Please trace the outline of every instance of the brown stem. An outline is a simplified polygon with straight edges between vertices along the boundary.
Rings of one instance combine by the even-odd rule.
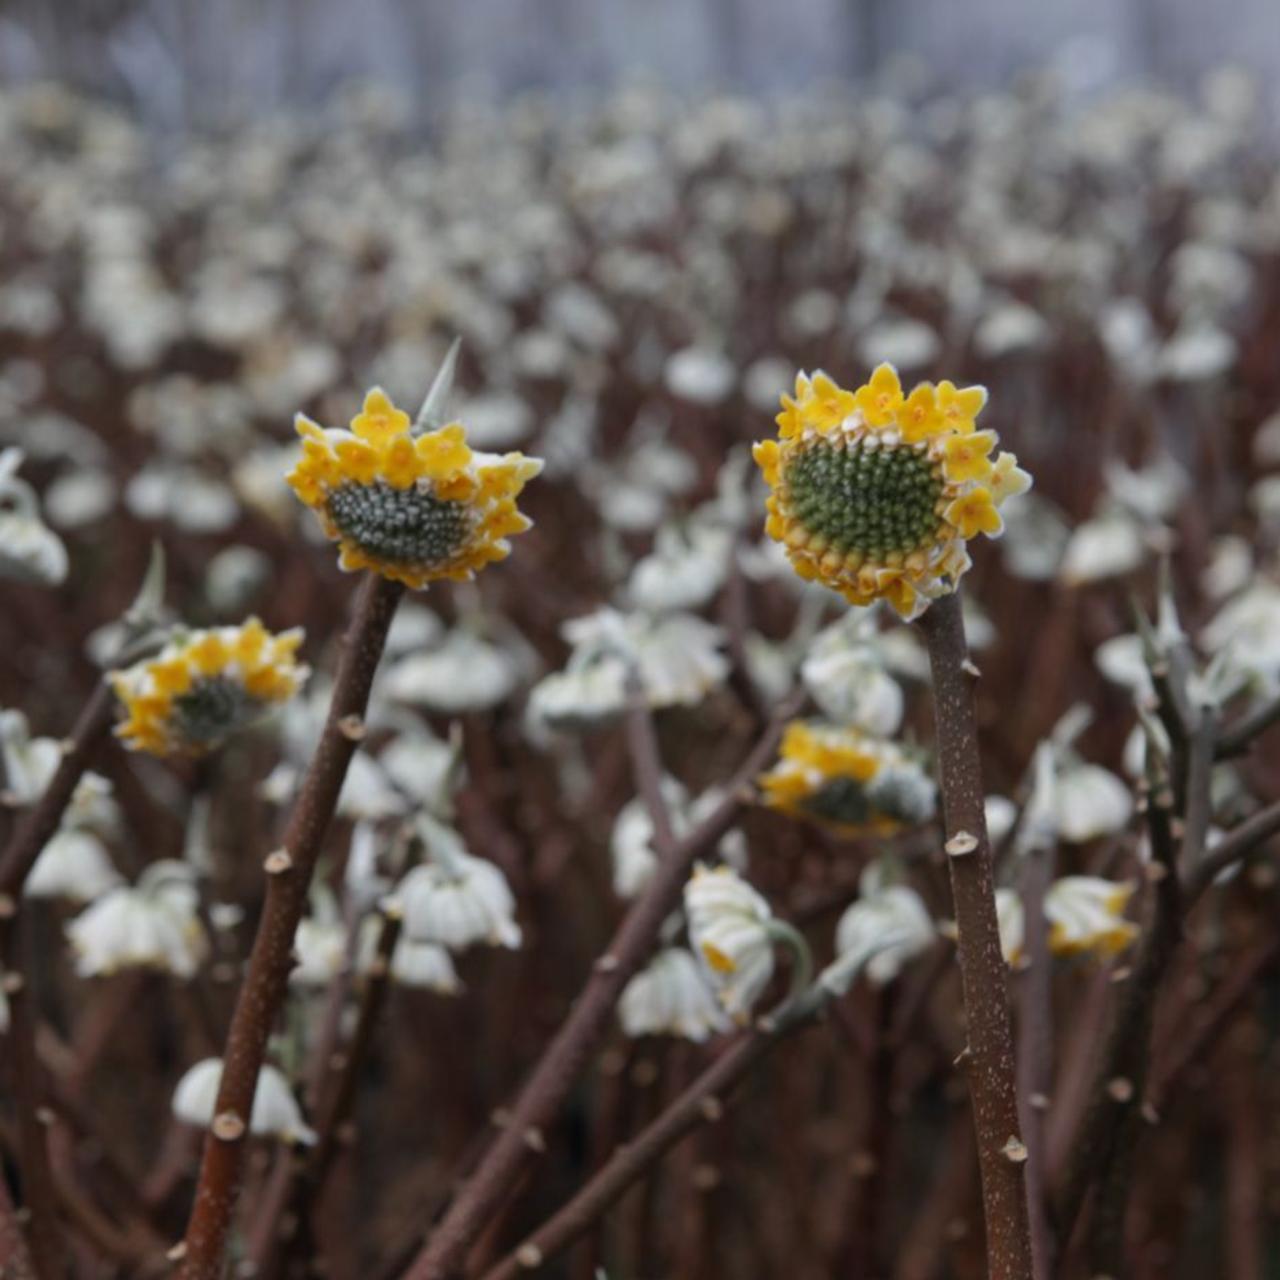
[[[992,858],[987,835],[975,713],[970,682],[975,669],[969,661],[958,594],[952,593],[931,604],[919,621],[927,642],[931,666],[942,793],[967,1033],[965,1058],[977,1140],[987,1246],[987,1265],[992,1280],[1031,1280],[1032,1266],[1024,1172],[1025,1148],[1019,1139],[1015,1059],[1007,987],[1007,972],[1000,945],[995,905]]]
[[[1189,910],[1221,871],[1241,860],[1272,835],[1280,830],[1280,800],[1255,814],[1232,830],[1209,852],[1198,861],[1188,875],[1184,895],[1186,906]]]
[[[179,1280],[220,1280],[228,1235],[242,1180],[249,1117],[268,1037],[286,993],[295,931],[305,908],[314,868],[357,742],[372,683],[403,586],[369,575],[360,589],[356,611],[348,629],[325,725],[284,834],[282,849],[271,859],[262,914],[227,1039],[213,1126],[206,1138],[194,1203],[180,1254]]]
[[[1215,746],[1215,757],[1219,759],[1231,758],[1246,751],[1251,747],[1254,740],[1280,719],[1280,697],[1275,697],[1247,712],[1220,733]]]
[[[1053,879],[1054,849],[1028,849],[1021,889],[1024,907],[1027,966],[1022,975],[1019,1001],[1018,1048],[1019,1111],[1028,1152],[1026,1182],[1035,1280],[1048,1280],[1052,1270],[1052,1242],[1046,1197],[1046,1133],[1045,1116],[1052,1079],[1052,1043],[1053,1033],[1052,974],[1044,900]]]
[[[603,955],[599,959],[565,1022],[538,1061],[510,1112],[510,1118],[465,1183],[406,1274],[412,1280],[440,1280],[457,1275],[467,1251],[510,1190],[532,1154],[545,1148],[544,1129],[556,1116],[583,1066],[604,1035],[613,1009],[626,984],[647,959],[668,915],[678,902],[693,862],[702,852],[716,843],[732,824],[752,780],[771,757],[794,705],[790,702],[783,707],[732,780],[720,805],[700,826],[676,843],[671,856],[660,863],[650,883],[628,912]]]

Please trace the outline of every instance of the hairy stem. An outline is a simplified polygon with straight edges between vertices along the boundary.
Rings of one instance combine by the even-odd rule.
[[[970,682],[976,670],[969,661],[958,594],[952,593],[931,604],[919,622],[927,641],[932,677],[943,804],[967,1032],[966,1062],[977,1142],[986,1234],[988,1271],[993,1280],[1031,1280],[1032,1266],[1026,1194],[1023,1173],[1026,1150],[1019,1137],[1015,1060],[1006,967],[1001,950],[995,905],[992,859],[987,833],[976,723]]]
[[[223,1071],[212,1128],[206,1137],[193,1208],[180,1250],[180,1280],[219,1280],[243,1173],[248,1123],[267,1040],[286,994],[295,932],[305,907],[315,865],[360,733],[360,725],[389,628],[403,590],[399,584],[371,576],[361,586],[355,613],[348,629],[325,725],[286,829],[276,865],[269,868],[266,896],[245,979],[235,1006],[223,1058]]]

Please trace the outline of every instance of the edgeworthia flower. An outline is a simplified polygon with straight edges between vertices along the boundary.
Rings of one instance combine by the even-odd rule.
[[[20,808],[34,803],[40,798],[57,768],[62,756],[61,747],[57,739],[32,736],[26,716],[19,710],[0,711],[0,769],[2,773],[4,803]]]
[[[1052,954],[1071,955],[1091,953],[1108,958],[1126,949],[1139,934],[1138,926],[1123,916],[1137,886],[1132,882],[1116,882],[1093,876],[1066,876],[1054,882],[1045,896],[1043,909],[1049,928],[1049,948]],[[1022,962],[1025,932],[1025,910],[1019,895],[1012,889],[997,890],[997,910],[1002,950],[1008,963],[1016,965]]]
[[[415,823],[429,861],[412,869],[401,879],[394,896],[403,910],[404,936],[415,942],[430,942],[458,952],[478,943],[515,949],[521,945],[521,930],[514,918],[515,902],[502,871],[492,863],[467,853],[456,831],[422,814]]]
[[[883,835],[930,820],[936,808],[936,787],[920,764],[892,742],[877,739],[850,727],[796,719],[787,725],[780,747],[780,758],[771,770],[757,778],[764,804],[781,812],[822,823],[846,834],[872,833]]]
[[[918,893],[905,885],[890,885],[866,894],[847,908],[838,922],[835,941],[837,958],[821,975],[822,984],[839,995],[845,993],[862,971],[874,985],[884,985],[896,978],[907,962],[930,947],[938,935],[933,920]]]
[[[905,397],[896,370],[883,363],[857,391],[844,390],[823,373],[797,375],[794,396],[783,395],[778,439],[757,443],[754,454],[769,487],[767,534],[784,545],[796,573],[841,593],[852,605],[867,605],[884,598],[905,618],[918,617],[931,599],[953,591],[970,564],[966,543],[979,533],[996,538],[1004,527],[998,508],[1006,498],[1027,491],[1032,480],[1009,452],[990,457],[999,440],[993,430],[976,431],[975,420],[986,402],[985,388],[922,383]]]
[[[474,451],[467,445],[465,428],[457,422],[427,431],[427,405],[417,425],[378,388],[372,389],[348,431],[322,428],[300,413],[295,425],[303,440],[303,456],[286,478],[300,500],[314,510],[326,535],[340,546],[340,568],[351,571],[369,569],[417,590],[438,579],[467,580],[487,564],[510,555],[509,537],[531,528],[531,521],[517,509],[516,500],[526,483],[542,470],[542,461],[513,452],[498,456]]]
[[[83,977],[109,975],[126,968],[143,967],[190,979],[195,974],[208,952],[208,938],[197,914],[197,894],[191,869],[184,863],[165,859],[146,868],[135,886],[112,888],[67,924],[66,931],[75,959],[76,972]]]
[[[665,1035],[679,1037],[700,1043],[712,1035],[729,1029],[732,1024],[720,1006],[696,958],[684,947],[669,947],[659,952],[646,968],[632,978],[623,992],[618,1005],[619,1019],[627,1036]]]
[[[18,448],[9,448],[0,452],[0,576],[54,587],[65,580],[69,568],[66,548],[58,537],[41,519],[35,490],[16,475],[25,455]]]
[[[719,998],[722,1008],[737,1021],[745,1019],[774,973],[773,936],[770,929],[772,913],[767,901],[732,869],[724,866],[712,869],[699,865],[686,885],[683,896],[690,940]]]
[[[278,634],[269,633],[255,617],[240,626],[182,633],[153,658],[111,673],[111,684],[127,715],[115,732],[129,748],[159,755],[201,754],[295,695],[309,671],[294,658],[304,634],[297,628]]]
[[[276,1137],[292,1142],[313,1143],[318,1135],[305,1123],[300,1107],[284,1075],[274,1066],[264,1063],[259,1073],[249,1121],[249,1132],[257,1136]],[[208,1128],[213,1124],[217,1096],[224,1067],[220,1058],[208,1058],[194,1065],[182,1076],[174,1090],[171,1105],[173,1114],[178,1120],[199,1128]]]

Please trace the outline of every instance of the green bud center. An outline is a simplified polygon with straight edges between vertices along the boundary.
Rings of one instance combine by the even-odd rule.
[[[864,443],[818,441],[810,443],[789,464],[784,477],[792,513],[807,532],[823,536],[829,546],[844,555],[854,551],[875,562],[896,551],[905,554],[934,542],[942,521],[935,509],[945,485],[940,465],[932,461],[923,447],[901,444],[866,448]]]
[[[430,566],[446,564],[465,542],[470,530],[470,512],[465,503],[437,498],[432,492],[416,487],[397,489],[381,480],[371,484],[345,483],[328,495],[327,510],[338,530],[365,553],[393,565]]]
[[[239,727],[256,717],[260,710],[260,705],[239,682],[222,676],[199,679],[186,693],[174,699],[173,717],[176,729],[183,739],[195,746],[209,746],[215,744]]]

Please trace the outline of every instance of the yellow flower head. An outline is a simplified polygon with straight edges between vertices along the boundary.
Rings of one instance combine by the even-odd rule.
[[[110,674],[110,682],[127,715],[115,730],[128,748],[158,755],[201,754],[298,692],[309,671],[294,658],[304,636],[299,628],[273,635],[254,617],[240,626],[184,633],[169,643],[156,657]]]
[[[905,396],[895,369],[882,363],[865,385],[849,393],[824,374],[798,374],[794,395],[783,395],[778,437],[757,443],[753,453],[769,486],[767,533],[785,546],[796,573],[840,592],[854,605],[867,605],[884,598],[905,618],[916,618],[932,599],[952,591],[971,564],[964,544],[979,533],[996,538],[1004,527],[997,508],[1005,498],[1026,491],[1031,481],[1009,452],[990,457],[999,440],[993,431],[976,431],[975,420],[987,400],[984,388],[922,383]]]
[[[509,537],[527,530],[532,522],[517,509],[516,500],[526,482],[542,470],[542,461],[514,452],[496,456],[471,450],[459,422],[417,435],[407,414],[396,408],[382,390],[375,388],[366,395],[362,410],[352,421],[350,431],[322,428],[301,414],[294,421],[303,442],[302,457],[286,478],[298,498],[315,511],[327,535],[340,545],[340,567],[349,571],[368,569],[419,590],[436,579],[467,580],[485,565],[510,555]]]
[[[932,818],[935,806],[935,787],[920,765],[893,743],[871,737],[854,728],[815,721],[794,720],[786,727],[777,764],[757,780],[766,806],[794,816],[811,819],[845,834],[885,835]]]

